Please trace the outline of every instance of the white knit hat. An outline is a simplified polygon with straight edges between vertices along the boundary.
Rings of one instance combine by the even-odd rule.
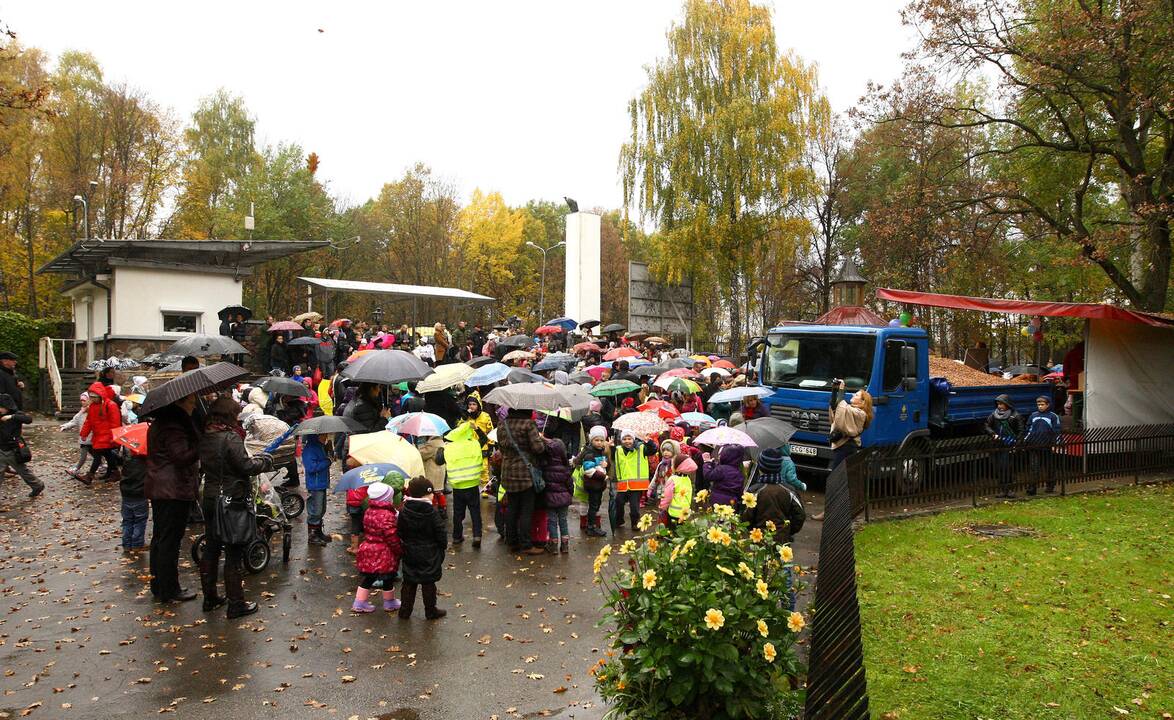
[[[597,438],[602,439],[606,439],[607,435],[607,431],[605,427],[600,425],[597,425],[592,427],[589,433],[589,439],[593,439]]]

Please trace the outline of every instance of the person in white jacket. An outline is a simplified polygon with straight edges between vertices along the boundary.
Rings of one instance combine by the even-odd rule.
[[[86,420],[87,410],[90,404],[88,391],[80,394],[81,407],[71,420],[58,426],[60,432],[72,431],[79,433]],[[92,454],[91,436],[79,436],[79,457],[75,467],[66,471],[71,477],[81,478],[80,470]]]

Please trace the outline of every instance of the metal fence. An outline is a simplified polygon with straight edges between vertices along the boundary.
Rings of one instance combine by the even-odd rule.
[[[856,512],[863,512],[865,520],[912,510],[968,504],[975,506],[1010,496],[1065,494],[1116,480],[1139,482],[1147,475],[1174,472],[1174,424],[1099,428],[1063,433],[1055,444],[1046,445],[1023,442],[1007,445],[988,437],[969,437],[926,441],[902,450],[895,448],[869,448],[855,455],[849,480],[857,503]]]
[[[806,720],[867,720],[869,713],[861,634],[860,615],[857,597],[853,534],[854,510],[849,479],[850,472],[859,462],[851,458],[828,477],[825,503],[825,516],[822,529],[818,570],[816,582],[805,714]]]

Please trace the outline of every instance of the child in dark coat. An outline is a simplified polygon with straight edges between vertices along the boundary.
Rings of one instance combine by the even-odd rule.
[[[384,609],[389,612],[401,609],[401,603],[394,598],[393,590],[402,552],[400,539],[397,530],[397,514],[395,508],[395,492],[392,486],[378,481],[368,486],[367,507],[363,517],[364,529],[363,540],[358,550],[356,563],[361,579],[352,608],[355,613],[371,613],[375,608],[369,601],[369,594],[377,582],[381,585]]]
[[[566,446],[562,440],[547,440],[546,463],[542,469],[545,482],[544,502],[547,514],[547,529],[549,538],[546,544],[546,551],[552,554],[569,552],[568,510],[573,498],[573,484],[571,468],[567,456]]]
[[[425,617],[429,620],[443,618],[448,612],[437,607],[437,591],[436,584],[441,578],[448,537],[444,521],[439,512],[432,504],[433,486],[425,477],[417,477],[410,481],[405,502],[398,519],[398,533],[402,547],[402,604],[399,611],[399,618],[408,619],[413,611],[418,586],[421,588],[425,609]]]
[[[122,547],[125,552],[145,547],[145,533],[149,512],[148,503],[144,493],[146,470],[146,454],[134,452],[125,464],[120,482],[122,526],[123,535]]]

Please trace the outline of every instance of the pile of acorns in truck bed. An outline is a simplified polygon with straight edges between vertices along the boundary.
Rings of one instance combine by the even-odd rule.
[[[1000,375],[990,374],[963,364],[954,360],[930,354],[929,359],[930,377],[942,377],[955,386],[990,386],[1003,385],[1011,383],[1036,383],[1040,381],[1034,375],[1020,375],[1010,380],[1005,379]]]

